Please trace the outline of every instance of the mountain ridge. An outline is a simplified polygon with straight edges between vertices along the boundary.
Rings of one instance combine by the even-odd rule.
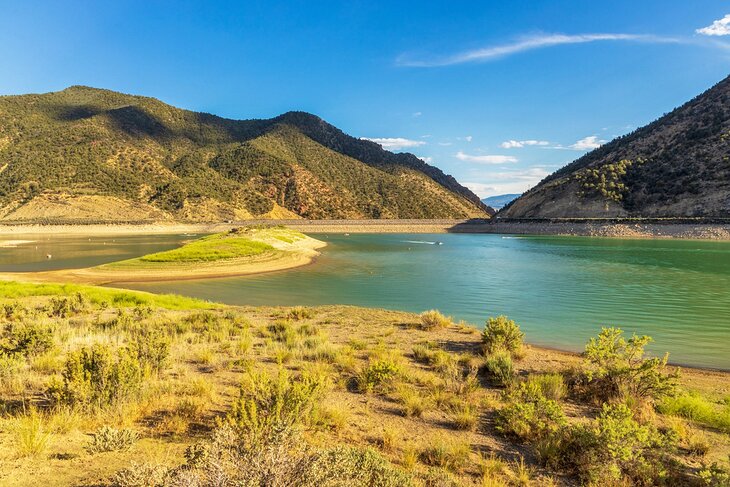
[[[507,218],[563,218],[578,217],[601,218],[640,217],[650,218],[725,217],[730,215],[730,76],[709,89],[654,121],[626,135],[619,137],[579,158],[548,176],[522,196],[500,210],[499,216]]]
[[[393,154],[374,143],[352,137],[313,114],[291,111],[270,119],[234,120],[200,112],[179,109],[154,98],[76,85],[54,93],[0,96],[0,219],[8,220],[105,218],[124,220],[180,220],[213,221],[253,218],[458,218],[485,217],[494,212],[451,176],[409,154]]]

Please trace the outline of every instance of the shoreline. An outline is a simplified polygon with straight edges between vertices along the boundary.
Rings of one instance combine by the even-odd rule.
[[[151,235],[196,233],[200,234],[224,232],[234,228],[250,225],[281,225],[305,233],[341,234],[346,233],[476,233],[530,235],[573,236],[638,239],[668,239],[730,241],[730,223],[683,220],[679,222],[671,220],[625,220],[506,221],[494,220],[459,220],[442,219],[438,220],[250,220],[220,223],[133,223],[55,224],[0,224],[0,237],[11,237],[38,235],[71,236]]]
[[[0,272],[0,280],[31,282],[36,283],[61,283],[70,282],[76,284],[96,285],[155,282],[211,279],[253,275],[286,270],[311,264],[320,254],[318,250],[325,247],[328,243],[306,236],[303,240],[299,240],[294,243],[283,243],[275,240],[271,242],[274,250],[253,258],[237,258],[208,263],[199,262],[180,264],[152,265],[145,267],[116,267],[121,263],[112,263],[88,268],[30,272]]]

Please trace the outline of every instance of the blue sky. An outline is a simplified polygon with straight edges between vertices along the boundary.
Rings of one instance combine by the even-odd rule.
[[[0,1],[0,94],[55,91],[76,83],[155,97],[180,107],[236,118],[265,118],[290,110],[305,110],[318,115],[355,136],[380,140],[389,149],[410,151],[451,174],[482,196],[525,190],[547,174],[600,143],[650,121],[696,95],[730,74],[730,7],[726,1],[675,1],[661,0],[461,2],[297,1],[168,1]]]

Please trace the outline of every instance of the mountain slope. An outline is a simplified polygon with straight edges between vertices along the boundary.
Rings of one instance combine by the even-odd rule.
[[[730,76],[701,95],[648,125],[615,140],[589,153],[551,175],[500,212],[501,217],[522,218],[601,217],[730,217]]]
[[[269,120],[232,120],[176,108],[155,99],[78,86],[61,91],[47,94],[0,97],[0,219],[109,220],[128,221],[161,220],[215,221],[250,218],[456,218],[483,217],[491,211],[472,193],[435,167],[429,166],[411,154],[393,154],[371,142],[353,138],[315,116],[293,111]]]

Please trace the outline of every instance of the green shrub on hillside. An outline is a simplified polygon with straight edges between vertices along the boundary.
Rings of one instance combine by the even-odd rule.
[[[40,355],[51,349],[54,345],[53,336],[53,329],[49,326],[38,323],[22,322],[10,322],[5,325],[0,332],[0,354],[29,357]]]
[[[62,380],[53,382],[48,392],[56,401],[73,406],[90,406],[103,407],[111,405],[131,397],[138,393],[141,387],[143,379],[143,371],[135,354],[128,349],[122,347],[114,353],[108,346],[98,344],[88,348],[83,348],[77,352],[73,352],[67,357],[62,374]]]
[[[308,375],[292,379],[281,369],[275,378],[265,373],[250,372],[246,374],[240,388],[239,397],[234,403],[228,417],[239,432],[242,440],[250,447],[267,444],[276,440],[279,435],[289,434],[308,415],[323,391],[323,383]]]
[[[595,423],[588,425],[576,426],[568,430],[563,445],[563,459],[575,469],[582,479],[593,484],[657,485],[667,481],[668,474],[666,456],[674,447],[673,437],[664,435],[651,425],[641,424],[634,419],[632,411],[624,404],[611,405],[604,404],[602,411]]]
[[[566,425],[565,416],[559,404],[554,400],[545,398],[538,384],[523,382],[506,394],[507,405],[498,414],[497,429],[505,434],[514,436],[525,442],[535,442],[556,434]]]
[[[627,340],[623,335],[623,330],[616,328],[604,328],[597,337],[591,338],[585,349],[585,373],[591,392],[594,396],[603,400],[631,397],[641,400],[654,400],[673,395],[676,391],[677,380],[679,375],[678,371],[666,372],[668,354],[661,358],[646,358],[644,348],[652,339],[647,336],[633,336]]]
[[[430,330],[440,328],[444,328],[450,325],[452,322],[451,318],[445,316],[437,310],[429,310],[421,313],[420,318],[421,324],[421,328],[425,330]]]

